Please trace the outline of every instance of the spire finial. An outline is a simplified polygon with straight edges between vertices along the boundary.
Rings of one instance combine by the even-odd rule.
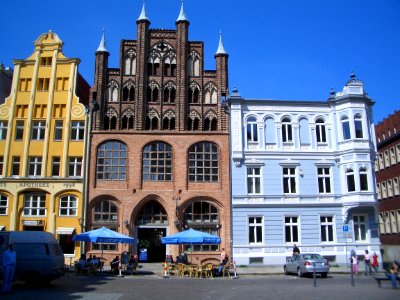
[[[180,13],[177,20],[176,21],[176,22],[181,21],[188,21],[188,20],[185,14],[184,9],[184,0],[181,0],[181,4]]]
[[[222,40],[222,31],[220,30],[219,44],[216,54],[227,54],[227,53],[224,48]]]
[[[108,52],[107,48],[106,47],[105,30],[103,27],[102,36],[102,37],[98,48],[96,52]]]
[[[141,13],[137,21],[150,21],[148,17],[147,16],[145,6],[145,0],[143,0],[143,4],[142,8]]]
[[[352,79],[356,78],[356,74],[355,74],[354,70],[351,70],[350,78]]]

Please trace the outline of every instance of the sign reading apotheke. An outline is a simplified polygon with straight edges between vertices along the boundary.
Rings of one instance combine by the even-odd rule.
[[[18,184],[18,187],[22,187],[26,188],[26,187],[30,188],[34,188],[43,187],[48,188],[50,187],[50,183],[46,182],[23,182]]]

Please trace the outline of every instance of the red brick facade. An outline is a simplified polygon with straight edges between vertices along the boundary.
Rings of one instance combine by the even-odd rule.
[[[400,253],[400,193],[399,189],[400,179],[400,111],[397,111],[385,119],[375,127],[378,152],[378,156],[376,166],[377,190],[378,190],[379,206],[380,238],[384,252],[384,257],[387,262],[397,258]]]
[[[93,112],[93,129],[90,158],[89,199],[86,224],[87,230],[108,225],[122,233],[150,240],[150,248],[159,252],[149,254],[150,261],[158,261],[164,258],[165,254],[178,255],[179,247],[174,245],[165,247],[158,245],[159,239],[149,235],[149,230],[154,230],[159,236],[172,234],[190,227],[220,235],[222,242],[219,248],[194,249],[192,261],[199,262],[205,258],[219,257],[219,249],[224,248],[230,253],[230,189],[229,166],[229,142],[227,118],[222,101],[228,89],[228,55],[224,53],[215,54],[217,71],[204,70],[204,46],[202,42],[188,41],[189,21],[183,20],[176,21],[176,30],[149,29],[150,20],[140,18],[137,22],[137,40],[121,40],[120,53],[120,67],[108,68],[108,51],[96,51],[95,82],[91,92],[96,92],[100,110]],[[189,177],[189,160],[198,155],[189,157],[189,149],[199,143],[205,143],[216,146],[218,150],[217,169],[217,175],[212,181],[209,176]],[[112,167],[99,168],[101,147],[114,140],[126,147],[126,179],[110,180]],[[144,167],[145,148],[152,143],[160,143],[171,149],[170,160],[165,166]],[[109,201],[117,212],[112,220],[101,219],[101,201]],[[114,250],[106,251],[108,256],[115,256],[126,250],[136,253],[141,246],[134,245],[133,247],[121,246]],[[204,162],[204,169],[197,163],[192,172],[211,172],[205,167],[209,162]],[[172,174],[144,175],[145,169],[166,172]],[[158,156],[156,164],[165,159],[164,154],[152,148]],[[168,215],[165,221],[159,221],[162,214]],[[207,207],[212,207],[213,213],[207,212]],[[204,211],[190,211],[201,207]],[[188,222],[188,216],[195,218]],[[143,215],[150,216],[147,220]],[[118,172],[125,172],[120,168]]]

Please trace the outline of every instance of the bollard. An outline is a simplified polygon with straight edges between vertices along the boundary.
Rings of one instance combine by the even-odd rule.
[[[351,280],[351,285],[353,288],[355,284],[354,283],[354,276],[353,267],[352,269],[353,263],[351,258],[350,268]]]
[[[120,260],[118,267],[119,273],[118,277],[119,276],[120,277],[123,277],[122,272],[122,265]]]
[[[166,278],[169,278],[168,273],[168,266],[166,261],[164,264],[164,269],[163,267],[164,271],[164,276],[162,277]]]
[[[316,280],[316,272],[315,261],[313,264],[313,283],[314,287],[317,287]]]
[[[234,277],[232,277],[232,279],[236,279],[240,277],[237,276],[236,267],[236,261],[233,261],[234,269]]]

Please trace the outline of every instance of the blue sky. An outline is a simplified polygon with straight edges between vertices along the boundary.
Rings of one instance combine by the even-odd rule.
[[[229,54],[229,81],[230,89],[236,86],[243,97],[250,98],[292,100],[327,100],[331,86],[337,91],[341,90],[349,78],[351,70],[362,80],[369,95],[376,103],[374,107],[375,124],[400,107],[400,0],[255,0],[249,1],[227,0],[184,0],[185,14],[190,21],[189,40],[205,42],[205,69],[215,69],[214,55],[218,45],[219,31],[222,30],[225,49]],[[109,67],[118,67],[120,39],[136,39],[136,22],[142,6],[143,0],[69,0],[65,1],[43,0],[39,1],[23,0],[0,0],[0,62],[12,68],[12,59],[27,58],[34,50],[33,43],[39,35],[51,29],[64,41],[64,54],[69,57],[77,57],[81,59],[79,70],[89,83],[93,84],[94,54],[100,42],[102,28],[106,30],[107,47],[110,53]],[[152,28],[174,29],[180,6],[180,0],[146,0],[146,9]]]

